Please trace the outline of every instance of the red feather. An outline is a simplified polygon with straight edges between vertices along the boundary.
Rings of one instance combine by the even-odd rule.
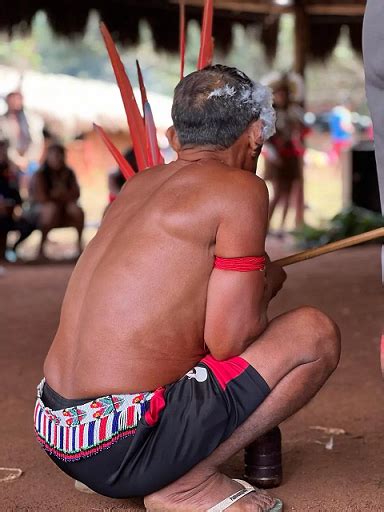
[[[164,162],[158,146],[157,137],[157,133],[150,105],[148,101],[146,90],[140,66],[138,60],[136,60],[139,84],[143,106],[143,109],[145,128],[147,147],[147,158],[149,166],[159,165]]]
[[[200,70],[207,66],[211,64],[213,59],[213,40],[212,36],[213,16],[213,0],[205,0],[204,7],[203,22],[202,22],[200,50],[198,62],[197,69]]]
[[[125,178],[127,179],[135,175],[135,172],[131,166],[126,160],[120,152],[109,138],[103,129],[98,125],[94,123],[93,125],[96,130],[101,137],[106,146],[114,158],[117,164],[121,170]]]
[[[144,105],[144,117],[145,121],[146,135],[148,147],[148,151],[149,163],[154,166],[165,163],[161,154],[158,146],[156,130],[150,105],[147,100]]]
[[[111,36],[105,24],[101,23],[100,28],[110,59],[121,95],[123,101],[136,159],[139,170],[142,170],[148,167],[148,163],[146,151],[146,139],[143,119],[138,108],[137,103],[134,96],[133,89]]]
[[[146,90],[142,74],[139,62],[136,60],[137,71],[138,75],[139,86],[141,94],[143,110],[144,113],[144,108],[145,102],[148,102]]]
[[[186,36],[185,35],[185,4],[184,0],[180,0],[180,4],[179,5],[180,9],[179,34],[180,40],[179,44],[180,50],[180,80],[184,78],[185,55]]]

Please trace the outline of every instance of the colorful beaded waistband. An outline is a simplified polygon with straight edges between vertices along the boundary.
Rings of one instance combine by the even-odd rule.
[[[66,461],[74,461],[93,454],[111,446],[117,440],[135,433],[138,422],[143,414],[148,410],[150,401],[154,393],[150,392],[120,395],[110,395],[102,397],[78,406],[54,411],[44,406],[41,398],[45,379],[43,379],[37,388],[37,398],[34,413],[34,425],[38,441],[42,444],[45,450],[59,458]]]

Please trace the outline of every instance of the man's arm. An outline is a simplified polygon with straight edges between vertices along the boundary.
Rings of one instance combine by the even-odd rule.
[[[218,359],[225,359],[241,354],[245,349],[267,326],[267,311],[268,303],[281,287],[285,277],[284,271],[277,266],[268,262],[266,271],[253,271],[243,272],[222,270],[214,268],[211,275],[208,288],[205,330],[205,341],[212,355]],[[242,173],[229,191],[222,208],[222,217],[217,231],[215,252],[216,256],[227,258],[247,256],[265,256],[265,240],[268,222],[268,193],[264,182],[250,173]]]

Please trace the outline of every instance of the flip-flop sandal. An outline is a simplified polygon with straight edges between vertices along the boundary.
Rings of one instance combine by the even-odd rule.
[[[232,479],[241,484],[243,488],[222,501],[216,505],[208,509],[207,512],[221,512],[229,508],[233,504],[239,500],[252,492],[258,491],[258,489],[252,486],[252,485],[245,481],[237,479]],[[276,502],[273,507],[267,510],[267,512],[283,512],[283,504],[280,499],[276,499]]]

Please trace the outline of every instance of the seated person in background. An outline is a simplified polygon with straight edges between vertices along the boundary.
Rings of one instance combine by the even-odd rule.
[[[5,258],[7,235],[9,231],[16,229],[16,223],[14,215],[14,210],[16,206],[22,204],[22,200],[19,192],[18,169],[14,163],[8,158],[8,142],[5,140],[0,140],[0,260]]]
[[[126,180],[121,172],[120,167],[110,173],[108,176],[109,203],[110,204],[115,200],[118,194],[125,183]],[[138,172],[137,164],[133,149],[129,149],[124,153],[124,157],[128,162],[131,166],[134,171]]]
[[[31,216],[35,218],[36,226],[41,230],[42,234],[39,255],[43,256],[44,246],[48,233],[52,228],[65,227],[75,227],[78,234],[78,251],[82,252],[82,234],[84,226],[84,213],[81,207],[77,203],[80,196],[80,189],[74,171],[66,165],[66,155],[65,148],[59,144],[52,144],[47,151],[46,159],[41,168],[33,175],[30,186]]]

